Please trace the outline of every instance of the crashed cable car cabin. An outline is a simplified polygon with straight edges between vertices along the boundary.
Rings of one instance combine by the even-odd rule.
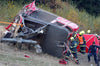
[[[47,25],[46,29],[43,30],[44,33],[42,37],[40,38],[42,39],[40,43],[41,46],[43,51],[44,52],[54,56],[61,57],[62,56],[63,48],[61,48],[57,47],[57,43],[61,42],[65,42],[70,36],[73,32],[77,31],[79,27],[74,23],[73,23],[68,20],[53,14],[41,9],[38,10],[34,12],[29,16],[28,15],[25,19],[25,21],[27,25],[27,27],[29,27],[33,29],[37,29],[41,27],[42,26],[43,26]],[[32,26],[32,27],[29,25],[30,23]]]
[[[21,21],[25,22],[23,24],[27,27],[31,29],[30,31],[28,28],[29,31],[25,33],[23,30],[18,31],[19,34],[23,31],[25,35],[24,36],[23,38],[25,39],[29,39],[37,41],[38,45],[39,43],[42,48],[42,51],[45,53],[47,53],[53,56],[60,57],[62,56],[63,48],[58,47],[57,44],[57,43],[62,42],[66,42],[71,35],[79,29],[78,25],[64,18],[51,13],[39,8],[37,10],[33,12],[29,15],[25,16],[25,15],[23,16],[24,20]],[[35,33],[30,34],[32,29],[33,31],[37,32]]]

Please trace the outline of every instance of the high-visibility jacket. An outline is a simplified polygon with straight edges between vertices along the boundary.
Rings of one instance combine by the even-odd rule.
[[[79,42],[79,44],[83,44],[84,43],[83,38],[83,36],[78,36]]]
[[[77,53],[77,47],[78,45],[76,41],[72,41],[70,47],[71,52],[73,53]]]

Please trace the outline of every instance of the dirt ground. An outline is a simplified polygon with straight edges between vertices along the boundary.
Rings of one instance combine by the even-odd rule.
[[[40,54],[36,54],[34,51],[24,50],[21,51],[17,49],[13,46],[11,46],[6,43],[0,43],[0,66],[96,66],[94,62],[93,56],[92,58],[91,56],[91,60],[89,63],[87,59],[87,54],[83,55],[80,53],[78,53],[78,55],[80,63],[79,65],[76,64],[71,61],[68,61],[70,62],[66,65],[63,65],[59,64],[59,59],[55,57],[53,57],[47,54],[42,54],[44,53]],[[2,36],[3,31],[4,33],[4,26],[0,26],[1,30],[0,28],[0,39]],[[24,57],[24,55],[28,55],[29,57],[30,58]]]

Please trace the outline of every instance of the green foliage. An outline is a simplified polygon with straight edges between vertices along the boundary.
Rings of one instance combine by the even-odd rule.
[[[71,1],[75,4],[76,4],[77,8],[80,10],[85,10],[90,14],[96,16],[100,16],[100,0],[68,0]]]
[[[16,16],[21,8],[24,7],[22,5],[18,5],[17,2],[15,5],[13,1],[8,1],[4,4],[2,4],[2,7],[0,9],[0,21],[7,21],[11,22],[13,20],[14,16]]]
[[[100,29],[99,31],[100,25],[99,27],[100,23],[99,20],[100,22],[100,17],[95,18],[95,17],[88,14],[87,12],[83,11],[80,12],[77,8],[76,10],[76,7],[64,2],[61,2],[60,6],[64,8],[63,9],[61,8],[57,8],[55,13],[54,11],[54,13],[67,19],[71,21],[76,23],[77,24],[78,24],[80,29],[78,30],[83,30],[87,31],[89,29],[94,33],[98,33],[99,35]],[[50,9],[48,5],[47,8],[44,4],[44,6],[42,5],[42,8],[48,11],[53,12],[53,9]],[[37,6],[40,7],[41,7],[41,6]],[[59,2],[60,2],[60,1],[59,0]]]
[[[98,21],[100,21],[100,17],[96,17],[95,19],[95,17],[90,15],[86,12],[84,11],[86,10],[84,10],[80,12],[77,8],[76,10],[76,6],[73,6],[68,3],[67,0],[65,1],[67,2],[62,2],[61,0],[57,0],[56,3],[62,8],[58,8],[52,9],[49,7],[49,4],[39,4],[37,5],[38,7],[48,11],[51,12],[52,12],[69,20],[77,24],[78,24],[80,29],[78,30],[83,30],[87,31],[88,29],[92,29],[90,30],[94,33],[98,33],[99,35],[100,29],[99,31],[100,26],[100,22]],[[20,4],[14,1],[10,1],[4,2],[6,1],[3,2],[2,0],[3,5],[2,3],[0,6],[2,5],[2,7],[0,7],[0,21],[6,21],[11,22],[13,20],[14,16],[18,14],[19,10],[23,7],[23,4]],[[1,0],[0,2],[1,4]]]

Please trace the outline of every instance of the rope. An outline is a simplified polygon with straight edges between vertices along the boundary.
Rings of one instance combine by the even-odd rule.
[[[8,24],[19,25],[24,26],[22,24],[12,23],[0,21],[0,23],[4,24]]]

